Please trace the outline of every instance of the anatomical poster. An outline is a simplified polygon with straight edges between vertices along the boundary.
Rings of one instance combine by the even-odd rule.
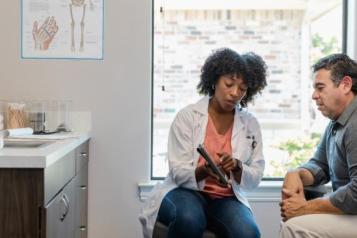
[[[104,0],[21,0],[21,7],[22,14],[21,25],[21,57],[24,59],[92,59],[103,60],[103,38]]]

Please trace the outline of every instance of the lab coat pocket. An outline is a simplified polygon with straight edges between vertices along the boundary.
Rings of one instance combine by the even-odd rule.
[[[252,154],[252,143],[253,143],[252,139],[247,139],[247,138],[243,140],[239,150],[238,153],[239,154],[238,158],[244,163],[244,162],[248,162],[251,158]]]

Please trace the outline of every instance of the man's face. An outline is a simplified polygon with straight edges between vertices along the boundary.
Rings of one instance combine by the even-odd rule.
[[[315,100],[317,106],[319,111],[325,116],[332,120],[336,120],[342,113],[345,108],[345,96],[340,83],[337,87],[331,79],[331,75],[329,70],[323,69],[319,69],[314,75],[314,81],[313,85],[314,89],[312,96],[312,99]]]

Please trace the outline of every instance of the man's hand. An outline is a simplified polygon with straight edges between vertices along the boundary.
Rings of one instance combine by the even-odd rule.
[[[303,197],[304,197],[304,193],[303,184],[299,174],[297,171],[293,171],[287,173],[284,179],[284,181],[282,189],[282,200],[288,199],[290,195],[297,194]],[[284,193],[283,191],[285,190],[286,192]]]
[[[282,190],[283,197],[286,197],[286,199],[283,199],[279,204],[281,208],[281,217],[283,218],[283,222],[293,217],[299,216],[303,215],[308,214],[307,206],[308,202],[306,201],[303,193],[295,193],[285,189]]]

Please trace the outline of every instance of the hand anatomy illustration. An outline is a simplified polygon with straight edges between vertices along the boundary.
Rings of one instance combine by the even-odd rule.
[[[92,0],[70,0],[70,4],[69,5],[70,9],[71,21],[71,50],[74,51],[75,51],[75,36],[74,32],[75,28],[75,21],[73,11],[74,8],[81,8],[82,12],[82,16],[80,22],[81,31],[80,40],[80,46],[79,51],[83,51],[84,49],[84,34],[85,18],[86,8],[87,6],[86,1],[89,1],[90,7],[92,11],[94,7]]]
[[[33,24],[33,28],[32,33],[35,44],[35,50],[47,50],[54,37],[58,31],[59,27],[57,26],[55,18],[52,15],[51,17],[47,17],[43,24],[39,27],[39,24],[36,20]]]

